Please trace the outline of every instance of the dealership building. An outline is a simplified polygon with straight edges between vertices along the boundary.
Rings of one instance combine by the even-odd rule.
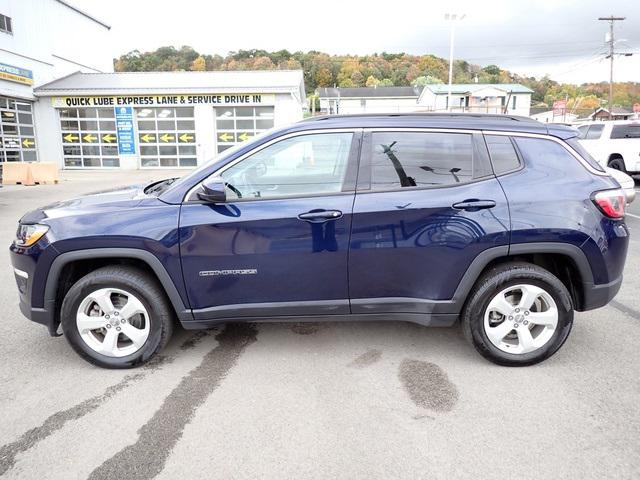
[[[172,168],[195,167],[232,146],[271,128],[301,119],[306,101],[302,71],[272,71],[160,72],[128,73],[75,73],[35,88],[34,93],[37,99],[34,110],[40,159],[59,163],[62,168],[120,168],[127,169],[167,167]]]
[[[113,73],[113,58],[123,52],[112,52],[111,26],[64,0],[1,0],[0,5],[0,166],[5,162],[36,161],[53,162],[66,169],[115,168],[129,169],[169,167],[175,168],[196,166],[235,144],[249,139],[267,129],[301,119],[306,102],[302,71],[248,71]]]

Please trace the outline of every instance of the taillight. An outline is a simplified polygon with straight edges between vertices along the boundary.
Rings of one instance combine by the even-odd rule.
[[[610,218],[618,219],[624,217],[625,211],[626,197],[624,193],[621,189],[615,189],[613,190],[608,190],[597,192],[591,197],[593,201],[603,214]]]

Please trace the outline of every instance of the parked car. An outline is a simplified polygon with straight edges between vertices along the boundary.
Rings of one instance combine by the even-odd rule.
[[[613,121],[600,121],[581,124],[577,126],[581,134],[580,142],[584,147],[601,165],[632,174],[640,173],[640,121],[615,120]]]
[[[240,144],[182,178],[84,196],[37,209],[20,219],[17,237],[10,248],[22,313],[33,321],[46,325],[51,335],[58,335],[59,326],[73,349],[85,359],[101,367],[124,368],[144,364],[163,348],[170,337],[175,317],[186,329],[206,328],[224,322],[351,320],[400,320],[435,326],[450,326],[460,319],[465,336],[484,357],[501,365],[530,365],[548,358],[564,344],[572,327],[574,311],[590,310],[608,304],[620,287],[629,238],[624,218],[625,198],[620,186],[592,158],[583,156],[573,128],[545,125],[524,117],[463,114],[395,114],[314,118],[268,132],[249,143]]]
[[[632,177],[622,171],[607,167],[605,167],[605,171],[615,179],[621,186],[626,196],[626,200],[628,204],[633,202],[636,196],[635,181]]]

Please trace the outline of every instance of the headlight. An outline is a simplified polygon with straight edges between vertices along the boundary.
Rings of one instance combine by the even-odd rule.
[[[31,246],[37,242],[40,238],[46,234],[49,229],[49,227],[45,225],[35,224],[22,224],[18,226],[17,237],[15,241],[16,245],[22,247],[27,247]]]

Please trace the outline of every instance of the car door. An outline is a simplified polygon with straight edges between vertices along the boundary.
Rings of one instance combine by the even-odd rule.
[[[360,136],[360,132],[341,130],[294,133],[271,141],[223,167],[213,175],[222,177],[226,186],[227,202],[220,204],[208,204],[197,200],[197,186],[181,208],[180,229],[180,244],[183,272],[189,300],[196,320],[241,317],[265,317],[287,315],[349,314],[347,279],[347,256]]]
[[[509,238],[509,214],[506,198],[491,168],[482,134],[456,131],[402,130],[376,130],[365,133],[363,152],[353,213],[349,274],[350,294],[352,313],[455,313],[459,307],[453,300],[454,293],[465,273],[475,259],[486,250],[497,247],[503,255],[507,253]]]

